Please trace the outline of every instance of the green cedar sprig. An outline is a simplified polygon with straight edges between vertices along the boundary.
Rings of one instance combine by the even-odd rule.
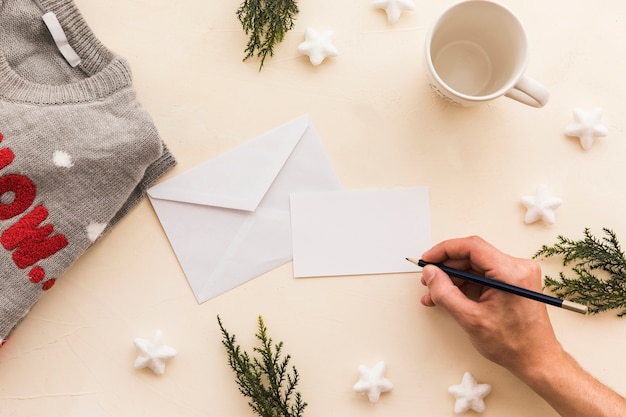
[[[237,344],[235,336],[229,334],[218,315],[218,321],[223,337],[222,343],[227,350],[229,364],[236,375],[236,380],[240,393],[250,399],[248,403],[254,412],[261,417],[302,417],[303,412],[307,405],[302,399],[301,394],[295,390],[299,380],[299,375],[295,367],[291,366],[291,374],[289,369],[290,354],[282,357],[283,341],[274,345],[267,333],[267,329],[261,316],[258,319],[258,330],[256,337],[260,343],[260,347],[254,347],[253,351],[259,357],[252,357]]]
[[[299,11],[296,0],[244,0],[241,4],[236,13],[239,20],[245,32],[249,37],[243,60],[244,61],[256,55],[260,60],[259,72],[262,68],[265,60],[268,55],[271,57],[274,53],[274,47],[282,41],[286,33],[293,28],[295,18]]]
[[[558,242],[552,246],[544,245],[533,257],[545,256],[543,257],[563,256],[563,266],[571,265],[571,269],[577,276],[573,278],[567,277],[564,272],[560,272],[559,279],[555,279],[545,276],[544,286],[554,292],[557,296],[569,299],[575,302],[587,305],[590,313],[595,314],[609,310],[621,310],[616,314],[620,317],[626,315],[626,259],[616,235],[613,231],[607,228],[602,228],[606,236],[600,238],[594,237],[588,227],[584,231],[584,238],[580,240],[569,239],[562,236],[557,237]]]

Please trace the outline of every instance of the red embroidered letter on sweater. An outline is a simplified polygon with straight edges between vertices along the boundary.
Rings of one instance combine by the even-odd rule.
[[[45,259],[67,246],[68,242],[66,237],[61,234],[50,236],[54,229],[52,225],[46,225],[42,227],[37,227],[48,217],[48,212],[46,208],[40,205],[35,207],[32,212],[28,213],[15,224],[5,230],[0,239],[3,246],[8,250],[16,249],[12,256],[15,264],[22,269],[33,265],[40,260]]]
[[[0,202],[0,220],[7,220],[20,214],[27,210],[34,201],[36,193],[36,188],[34,183],[28,178],[22,175],[13,174],[9,174],[4,176],[0,177],[0,196],[10,192],[13,193],[12,201],[7,204]]]
[[[0,149],[0,169],[4,168],[13,162],[14,158],[14,154],[10,148],[4,148]],[[3,136],[0,132],[0,142],[2,142],[3,138]]]

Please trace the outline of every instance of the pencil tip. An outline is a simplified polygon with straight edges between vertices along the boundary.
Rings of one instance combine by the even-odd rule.
[[[418,264],[418,260],[417,260],[413,258],[410,258],[406,257],[408,258],[404,258],[408,261],[414,264],[419,266]]]

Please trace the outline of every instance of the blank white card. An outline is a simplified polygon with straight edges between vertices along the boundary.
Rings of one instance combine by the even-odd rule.
[[[294,277],[334,276],[413,272],[419,269],[404,258],[418,256],[431,247],[431,227],[428,189],[423,187],[401,189],[299,193],[290,195]]]

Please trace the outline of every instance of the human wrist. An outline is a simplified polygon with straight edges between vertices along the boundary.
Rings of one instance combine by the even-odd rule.
[[[578,366],[571,356],[564,350],[559,342],[555,340],[554,342],[544,345],[541,350],[536,350],[530,354],[524,356],[524,360],[519,360],[504,366],[511,371],[511,372],[535,390],[539,390],[545,385],[553,385],[555,377],[573,366]]]
[[[509,369],[515,375],[549,403],[559,412],[568,407],[568,403],[572,400],[571,396],[577,390],[571,385],[576,381],[580,381],[583,376],[584,372],[573,357],[563,349],[558,342],[549,350],[544,351],[524,367]]]
[[[515,374],[556,410],[559,415],[570,417],[607,417],[626,416],[626,399],[597,380],[580,366],[576,360],[561,348],[550,355],[530,366],[510,370]]]

